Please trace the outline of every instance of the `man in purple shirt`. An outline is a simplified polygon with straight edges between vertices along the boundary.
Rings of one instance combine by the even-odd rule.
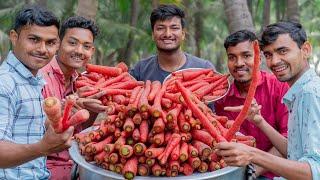
[[[197,57],[193,56],[182,51],[180,47],[185,38],[185,18],[184,20],[185,14],[181,9],[174,5],[161,5],[152,11],[150,18],[152,30],[152,36],[155,43],[157,47],[157,55],[152,56],[137,63],[134,68],[129,73],[138,80],[143,81],[148,80],[155,81],[157,80],[161,82],[172,72],[177,70],[189,68],[209,68],[214,69],[214,67],[210,61],[201,59]]]
[[[257,39],[254,33],[246,30],[242,30],[232,34],[226,38],[224,45],[227,52],[228,60],[228,69],[234,80],[228,93],[224,98],[215,103],[216,114],[226,116],[230,119],[236,119],[239,112],[226,111],[223,107],[243,105],[250,85],[252,76],[251,77],[254,58],[253,57],[253,49],[252,42]],[[255,100],[261,107],[261,116],[282,135],[286,137],[287,133],[288,111],[285,105],[281,101],[282,97],[287,91],[289,87],[287,83],[283,83],[277,80],[275,76],[267,72],[261,71],[259,76],[259,80],[255,96]],[[246,135],[250,135],[256,138],[256,144],[257,148],[270,153],[281,156],[281,155],[274,147],[266,135],[250,121],[244,121],[241,127],[240,132]],[[275,176],[270,173],[264,173],[266,172],[263,168],[256,166],[257,171],[256,175],[262,175],[261,179],[264,178],[272,178]]]

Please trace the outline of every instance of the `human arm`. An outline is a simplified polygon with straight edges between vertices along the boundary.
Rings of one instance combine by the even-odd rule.
[[[256,171],[255,173],[256,177],[257,177],[264,174],[264,173],[268,172],[268,170],[262,167],[255,164],[254,164]],[[267,152],[269,153],[279,157],[283,157],[281,153],[274,147],[273,147]]]
[[[53,129],[51,125],[49,125],[47,131],[44,136],[39,142],[32,144],[19,144],[15,143],[5,140],[0,140],[0,168],[8,168],[23,164],[27,162],[42,156],[46,156],[53,153],[60,152],[70,147],[71,145],[72,136],[74,128],[72,127],[60,134],[56,134]]]
[[[256,100],[254,99],[249,110],[247,117],[247,119],[255,124],[269,139],[275,148],[281,153],[283,157],[287,157],[287,138],[285,137],[281,134],[268,123],[261,114],[261,110],[262,106],[257,104]],[[236,106],[234,107],[225,107],[224,110],[229,111],[236,112],[240,112],[243,106]]]
[[[222,156],[227,164],[231,166],[245,166],[251,163],[253,163],[266,169],[276,174],[289,179],[311,179],[312,175],[310,165],[306,162],[302,162],[285,159],[271,154],[263,151],[256,148],[245,145],[240,143],[230,142],[224,142],[216,144],[216,148],[215,146],[217,155]]]

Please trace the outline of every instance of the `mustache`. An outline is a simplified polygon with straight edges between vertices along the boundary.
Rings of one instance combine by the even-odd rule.
[[[245,67],[238,67],[240,68],[235,68],[234,71],[235,72],[240,70],[245,71],[249,71],[249,68]]]
[[[71,57],[73,57],[77,58],[82,59],[83,55],[80,53],[73,53],[72,52]]]
[[[49,59],[49,58],[46,54],[46,53],[37,52],[33,52],[32,54],[31,52],[31,55],[39,58],[45,59]]]

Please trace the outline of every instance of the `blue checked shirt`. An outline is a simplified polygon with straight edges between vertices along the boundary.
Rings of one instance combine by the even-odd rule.
[[[304,162],[306,162],[310,165],[313,179],[318,180],[320,179],[320,140],[319,136],[320,130],[320,77],[318,77],[313,69],[309,69],[296,81],[283,98],[283,102],[287,105],[289,111],[288,130],[288,159]]]
[[[45,120],[45,116],[41,105],[43,98],[41,94],[41,90],[44,84],[44,82],[42,78],[38,76],[34,77],[32,73],[16,58],[12,52],[9,52],[7,58],[0,67],[0,141],[7,141],[19,144],[32,144],[40,141],[45,133],[45,128],[44,124]],[[46,167],[46,158],[43,157],[38,158],[16,167],[4,169],[0,169],[0,180],[6,179],[10,180],[19,179],[23,180],[48,179],[50,174]]]

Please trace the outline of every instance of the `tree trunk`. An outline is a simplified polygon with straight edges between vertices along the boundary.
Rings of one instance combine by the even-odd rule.
[[[186,22],[185,30],[187,30],[186,33],[186,38],[185,43],[186,43],[185,47],[187,47],[187,49],[188,53],[195,54],[196,54],[196,50],[195,50],[196,45],[193,33],[195,32],[194,22],[194,18],[193,14],[190,14],[194,11],[187,11],[185,15],[185,19],[187,23]],[[184,0],[183,3],[183,7],[184,5],[185,9],[195,9],[193,6],[193,1],[191,0]]]
[[[152,0],[152,8],[154,9],[158,7],[159,5],[159,0]]]
[[[122,61],[127,64],[130,64],[130,59],[132,55],[134,42],[134,32],[132,29],[129,33],[128,41],[126,47],[124,55]],[[138,25],[137,24],[139,12],[139,0],[131,0],[131,14],[130,25],[133,29],[134,28]]]
[[[299,9],[298,0],[287,0],[287,9],[286,13],[287,13],[286,15],[288,20],[292,21],[299,22]]]
[[[262,18],[263,22],[262,27],[261,26],[261,31],[262,31],[264,27],[270,24],[270,7],[271,1],[269,0],[265,0],[264,3],[263,16],[263,20]]]
[[[255,30],[253,24],[251,15],[248,9],[247,3],[246,0],[232,0],[234,1],[227,0],[223,0],[225,13],[227,17],[228,28],[230,33],[237,32],[235,31],[246,29],[255,32]]]
[[[253,18],[253,2],[252,1],[254,0],[247,0],[247,4],[249,11]]]
[[[275,4],[276,7],[276,22],[280,21],[281,11],[280,5],[280,1],[275,1],[276,6]]]
[[[96,0],[78,0],[78,5],[76,14],[92,20],[95,20],[98,8],[98,1]]]
[[[96,16],[98,9],[98,1],[96,0],[78,0],[78,5],[76,14],[92,20],[95,21]],[[91,61],[93,64],[97,64],[97,58],[98,57],[94,56]]]
[[[43,7],[47,7],[47,0],[36,0],[36,4]]]
[[[201,49],[200,44],[201,46],[201,40],[203,33],[203,17],[202,15],[203,5],[201,1],[196,1],[196,5],[197,9],[195,15],[194,14],[195,19],[194,24],[195,29],[194,33],[196,46],[196,51],[195,55],[198,57],[201,57]]]

